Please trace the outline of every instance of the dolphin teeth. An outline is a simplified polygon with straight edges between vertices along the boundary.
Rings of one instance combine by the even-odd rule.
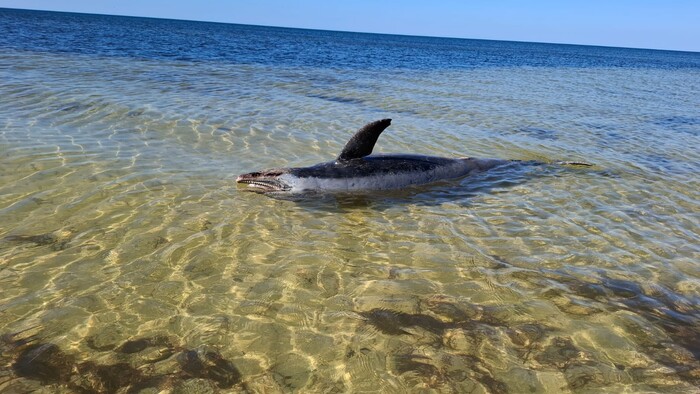
[[[239,179],[237,183],[243,183],[248,185],[248,187],[256,189],[261,189],[265,192],[280,191],[287,190],[287,188],[275,181],[269,180],[271,181],[263,180],[243,179]]]

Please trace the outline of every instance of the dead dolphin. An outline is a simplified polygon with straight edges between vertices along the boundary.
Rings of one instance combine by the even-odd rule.
[[[328,192],[344,192],[399,189],[410,186],[427,184],[442,180],[458,178],[474,173],[488,170],[512,162],[513,160],[469,158],[471,157],[451,158],[410,154],[382,154],[370,155],[380,134],[391,124],[391,119],[383,119],[365,125],[350,139],[336,160],[307,167],[277,168],[243,174],[237,177],[237,183],[246,184],[250,190],[263,193],[299,193],[315,191]],[[564,162],[560,164],[576,164],[587,165],[586,163]]]

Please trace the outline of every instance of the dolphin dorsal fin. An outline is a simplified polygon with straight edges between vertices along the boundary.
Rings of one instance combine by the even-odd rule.
[[[383,119],[370,123],[369,123],[356,132],[353,136],[347,143],[338,157],[338,161],[345,161],[364,157],[371,154],[380,134],[391,124],[391,119]]]

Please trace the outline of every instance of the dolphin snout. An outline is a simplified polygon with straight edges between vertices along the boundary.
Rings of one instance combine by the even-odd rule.
[[[236,179],[236,182],[245,184],[254,191],[263,192],[276,192],[289,190],[290,186],[281,181],[279,177],[285,173],[284,171],[280,170],[266,170],[268,171],[253,172],[239,175]]]

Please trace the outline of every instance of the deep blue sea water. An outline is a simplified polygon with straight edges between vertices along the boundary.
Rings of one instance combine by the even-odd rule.
[[[136,390],[290,392],[693,392],[700,384],[700,110],[700,53],[552,44],[368,34],[112,16],[0,9],[0,392]],[[376,151],[554,161],[590,161],[595,167],[514,166],[460,180],[394,193],[310,197],[299,200],[271,199],[235,186],[236,174],[269,167],[309,165],[334,159],[352,133],[366,122],[388,117],[394,121],[378,142]]]
[[[432,70],[501,67],[602,67],[676,69],[700,67],[698,53],[605,47],[409,36],[311,30],[145,18],[14,10],[3,10],[3,22],[0,28],[0,44],[4,48],[23,50],[139,58],[143,59],[250,64],[348,69],[383,69]]]

